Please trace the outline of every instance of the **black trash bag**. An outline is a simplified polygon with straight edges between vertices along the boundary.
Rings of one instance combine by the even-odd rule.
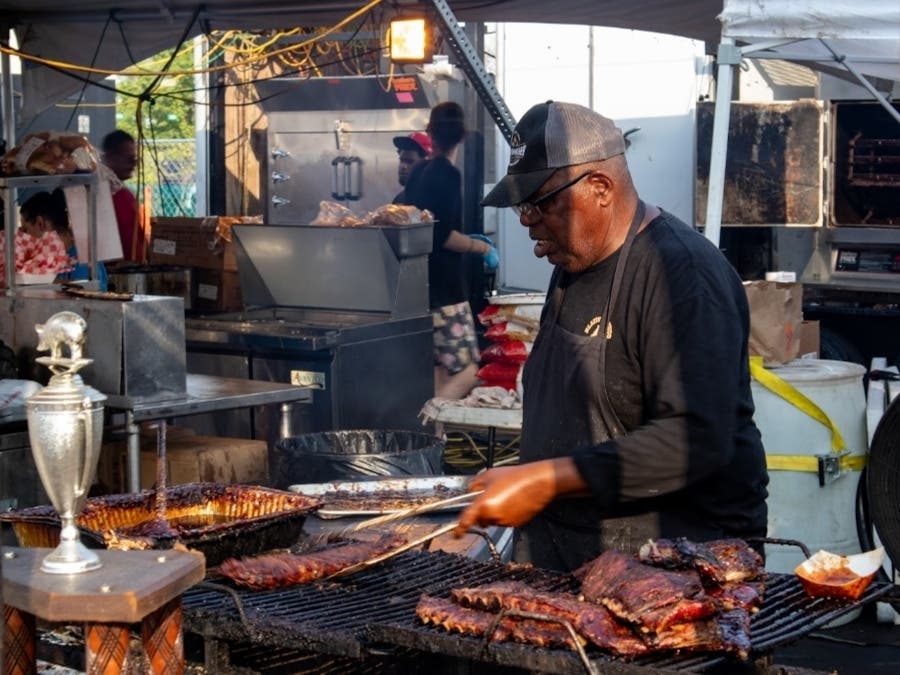
[[[5,379],[18,379],[18,374],[16,356],[12,349],[5,344],[1,339],[0,342],[0,380]]]
[[[272,486],[278,489],[287,489],[290,485],[341,480],[356,480],[388,476],[429,476],[442,474],[444,441],[430,434],[401,430],[345,430],[307,434],[277,441],[269,460],[269,467]]]

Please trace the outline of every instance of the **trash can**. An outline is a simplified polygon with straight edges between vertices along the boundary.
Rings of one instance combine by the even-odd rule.
[[[356,480],[388,476],[428,476],[441,474],[445,442],[432,434],[401,430],[343,430],[307,434],[276,441],[269,463],[271,486],[286,490],[290,485],[341,480]]]

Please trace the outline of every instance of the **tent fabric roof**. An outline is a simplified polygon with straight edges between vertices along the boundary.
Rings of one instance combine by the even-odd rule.
[[[298,26],[333,25],[369,4],[363,0],[328,0],[249,3],[245,0],[207,0],[201,4],[194,0],[118,0],[111,10],[108,0],[6,0],[0,10],[0,23],[14,25],[22,52],[66,63],[93,64],[100,69],[119,70],[178,43],[187,30],[189,38],[205,30],[286,28]],[[447,0],[459,21],[544,22],[610,26],[674,34],[717,42],[721,30],[716,17],[722,6],[721,0],[646,0],[640,3],[623,3],[606,0],[492,0]],[[28,118],[76,90],[83,84],[80,80],[41,65],[25,63],[23,117]],[[390,17],[401,8],[406,12],[421,11],[432,5],[418,0],[373,3],[376,17]]]
[[[828,38],[851,60],[858,57],[861,71],[900,81],[900,2],[889,0],[645,0],[641,2],[618,2],[599,0],[447,0],[459,21],[533,22],[596,25],[666,33],[718,43],[723,34],[743,43],[776,38]],[[189,37],[210,29],[257,29],[334,24],[366,6],[365,0],[289,0],[279,3],[269,0],[254,4],[243,0],[117,0],[111,10],[109,0],[5,0],[0,11],[0,23],[15,27],[21,51],[65,63],[93,63],[98,67],[116,71],[176,44],[186,32]],[[81,81],[41,65],[26,62],[23,88],[25,92],[23,116],[28,117],[80,88]],[[809,40],[802,45],[792,44],[782,48],[788,59],[814,61],[832,56],[820,41]],[[421,11],[431,5],[420,0],[394,0],[373,4],[376,17],[389,17],[392,13]]]
[[[739,43],[756,44],[774,40],[789,40],[793,42],[777,47],[774,55],[778,58],[837,66],[835,55],[845,59],[863,74],[900,81],[900,1],[890,0],[725,0],[721,15],[722,35]]]

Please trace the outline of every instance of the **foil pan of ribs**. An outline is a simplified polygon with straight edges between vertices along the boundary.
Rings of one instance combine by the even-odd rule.
[[[332,519],[348,517],[373,516],[383,515],[430,503],[466,493],[470,476],[435,476],[429,477],[387,478],[373,480],[341,481],[291,485],[287,488],[293,492],[321,500],[323,506],[315,513],[318,518]],[[455,504],[439,510],[460,510],[465,504]]]
[[[165,506],[162,512],[156,491],[110,495],[88,499],[77,521],[83,543],[92,548],[161,549],[181,546],[204,553],[208,567],[215,565],[228,558],[251,555],[270,549],[290,546],[298,539],[306,516],[318,509],[321,503],[318,499],[290,492],[254,486],[213,483],[189,483],[169,487],[165,493]],[[58,544],[60,524],[57,512],[52,506],[47,505],[0,513],[0,522],[10,523],[22,547],[54,547]]]

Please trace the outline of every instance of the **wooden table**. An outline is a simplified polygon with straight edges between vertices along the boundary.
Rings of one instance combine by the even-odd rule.
[[[171,675],[182,673],[184,669],[181,594],[204,578],[205,562],[201,554],[176,551],[134,551],[98,550],[102,567],[96,571],[78,574],[50,574],[40,571],[41,560],[53,549],[4,547],[2,564],[3,582],[2,593],[5,629],[4,674],[9,675],[29,675],[36,672],[36,618],[52,622],[85,623],[85,670],[88,675],[123,673],[129,665],[129,645],[131,624],[140,624],[143,644],[149,661],[151,673]]]

